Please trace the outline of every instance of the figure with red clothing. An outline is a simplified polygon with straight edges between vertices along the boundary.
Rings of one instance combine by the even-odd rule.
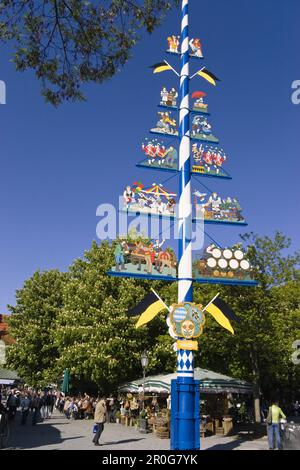
[[[213,164],[213,153],[209,150],[205,152],[204,151],[203,158],[204,163],[206,171],[209,172],[210,172],[212,164]]]
[[[125,206],[126,210],[127,209],[135,202],[135,196],[134,192],[131,187],[131,186],[127,185],[125,189],[123,195]]]
[[[226,160],[226,155],[223,154],[219,151],[213,153],[213,160],[214,168],[216,169],[216,173],[218,174],[223,164]]]

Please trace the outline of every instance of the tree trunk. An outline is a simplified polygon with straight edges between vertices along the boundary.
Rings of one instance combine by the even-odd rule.
[[[255,346],[254,345],[250,353],[251,363],[252,364],[253,382],[254,387],[253,394],[254,417],[256,423],[260,423],[261,422],[260,403],[260,384],[259,386],[260,378],[258,363],[258,360],[257,351]]]

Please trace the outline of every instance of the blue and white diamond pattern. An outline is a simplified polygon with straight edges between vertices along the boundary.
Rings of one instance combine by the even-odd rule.
[[[193,352],[188,350],[178,350],[177,355],[177,374],[178,376],[187,377],[193,377],[194,375],[194,359]]]

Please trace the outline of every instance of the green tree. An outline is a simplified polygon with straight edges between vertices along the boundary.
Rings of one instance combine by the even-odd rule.
[[[53,364],[59,353],[56,347],[53,343],[52,334],[56,317],[63,304],[63,287],[66,281],[67,275],[63,274],[56,270],[42,272],[37,272],[29,279],[25,281],[23,288],[16,292],[16,306],[9,306],[12,315],[9,319],[9,328],[10,334],[17,342],[8,349],[7,358],[7,367],[11,367],[17,370],[22,378],[29,384],[34,385],[38,385],[45,384],[51,375]]]
[[[80,100],[84,98],[81,89],[83,84],[89,82],[100,83],[112,77],[128,61],[133,47],[139,39],[138,31],[145,29],[150,33],[158,26],[170,8],[177,3],[177,0],[112,0],[106,1],[66,0],[5,0],[0,3],[0,41],[11,41],[15,51],[13,59],[17,70],[22,71],[33,69],[37,78],[42,81],[42,93],[47,101],[56,106],[65,100]]]
[[[260,405],[259,399],[261,394],[269,395],[276,390],[281,391],[289,379],[289,374],[297,374],[295,367],[291,362],[292,342],[299,338],[299,322],[297,318],[300,302],[297,269],[299,262],[299,254],[285,255],[283,251],[290,247],[290,240],[277,232],[273,239],[252,234],[244,235],[243,240],[248,244],[248,251],[251,262],[254,267],[255,275],[260,284],[254,288],[233,286],[229,287],[217,287],[221,297],[225,299],[240,318],[241,322],[235,325],[235,336],[231,335],[217,325],[215,321],[207,315],[207,324],[205,328],[205,333],[201,338],[201,365],[248,380],[254,384],[256,419],[260,419],[259,413]],[[195,298],[201,300],[205,294],[205,289],[196,287]],[[205,301],[209,301],[211,297],[204,297]],[[292,309],[286,305],[293,305]],[[214,295],[210,290],[210,296]]]
[[[136,378],[141,375],[141,366],[140,361],[141,353],[145,350],[149,351],[149,373],[165,370],[174,370],[175,359],[171,353],[171,340],[166,348],[166,342],[162,341],[166,332],[166,327],[164,317],[158,318],[143,328],[135,329],[136,318],[127,317],[127,310],[138,303],[150,289],[149,281],[114,278],[107,276],[106,272],[113,264],[112,248],[107,243],[103,243],[99,246],[94,242],[92,248],[85,252],[84,259],[76,260],[71,267],[68,282],[64,290],[64,304],[56,319],[53,332],[55,344],[60,353],[53,367],[53,375],[59,377],[65,367],[69,367],[72,383],[77,388],[89,382],[95,384],[97,388],[107,392],[114,390],[120,382]],[[157,282],[155,287],[160,288],[161,282]]]

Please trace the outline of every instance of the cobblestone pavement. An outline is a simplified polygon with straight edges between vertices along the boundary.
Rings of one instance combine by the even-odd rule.
[[[101,447],[95,447],[92,443],[92,436],[93,421],[87,420],[82,420],[70,421],[60,414],[56,413],[50,419],[33,427],[29,416],[28,422],[26,426],[20,426],[20,416],[16,416],[16,421],[11,424],[8,449],[62,450],[169,450],[170,441],[160,439],[154,434],[150,433],[146,435],[142,434],[133,427],[128,427],[118,424],[105,424],[105,428],[100,440]],[[268,448],[266,435],[258,439],[251,439],[247,434],[242,436],[222,437],[214,436],[201,439],[201,448],[209,450],[265,450]]]

